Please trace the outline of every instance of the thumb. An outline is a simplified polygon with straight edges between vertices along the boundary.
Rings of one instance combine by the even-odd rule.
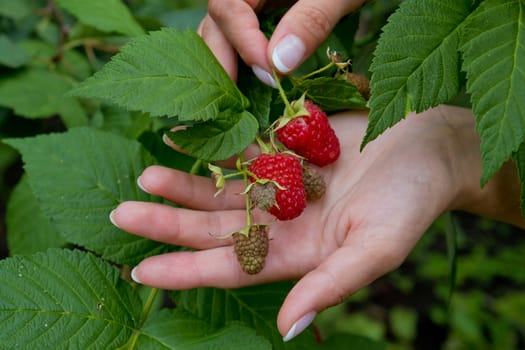
[[[291,340],[309,326],[317,314],[329,307],[342,303],[351,295],[383,275],[397,268],[407,256],[410,250],[387,242],[365,246],[361,243],[355,244],[355,242],[344,245],[332,254],[319,266],[302,277],[292,289],[286,298],[278,315],[277,324],[284,341]]]
[[[286,74],[294,70],[321,45],[341,18],[354,10],[362,4],[365,0],[327,0],[323,1],[315,0],[300,0],[285,14],[279,23],[273,34],[268,47],[268,59],[279,72]]]

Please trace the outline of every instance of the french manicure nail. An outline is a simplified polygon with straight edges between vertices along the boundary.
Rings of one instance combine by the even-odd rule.
[[[284,338],[283,336],[283,341],[286,342],[294,338],[295,337],[307,328],[312,322],[317,314],[315,311],[311,311],[303,316],[298,321],[294,323],[288,332]]]
[[[277,88],[277,85],[272,75],[268,72],[258,66],[253,66],[252,69],[253,72],[260,81],[269,86],[273,88]]]
[[[136,274],[137,267],[134,267],[131,271],[131,276],[132,280],[139,284],[143,284],[142,283],[138,277],[137,276],[137,272]]]
[[[274,49],[272,53],[272,59],[273,63],[278,70],[282,73],[287,73],[295,69],[302,59],[306,51],[305,46],[301,39],[295,35],[289,34],[284,37],[278,44]]]
[[[118,228],[120,228],[116,223],[114,220],[114,214],[116,210],[117,209],[113,209],[110,213],[109,215],[109,219],[112,224]]]
[[[139,176],[136,181],[138,187],[143,191],[147,193],[149,193],[144,187],[141,183],[141,176]]]

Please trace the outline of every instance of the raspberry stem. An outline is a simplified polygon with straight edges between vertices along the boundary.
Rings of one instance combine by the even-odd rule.
[[[290,103],[282,86],[280,82],[280,80],[275,70],[273,70],[273,74],[280,96],[282,100],[285,105],[285,114],[288,115],[292,115],[295,113],[294,109]]]
[[[250,228],[252,224],[251,215],[251,201],[249,193],[245,193],[245,199],[246,221],[246,227]],[[245,161],[244,163],[243,154],[239,155],[240,163],[242,164],[243,172],[242,170],[244,183],[246,188],[248,187],[250,183],[248,175],[248,171]]]

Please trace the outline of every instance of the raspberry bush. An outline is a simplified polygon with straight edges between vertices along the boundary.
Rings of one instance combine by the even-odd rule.
[[[88,349],[172,349],[185,347],[228,349],[331,349],[354,344],[360,349],[377,349],[385,345],[345,333],[319,343],[311,329],[285,345],[276,330],[275,321],[278,308],[292,283],[281,283],[231,290],[204,288],[170,293],[133,284],[129,278],[129,268],[148,256],[184,249],[126,234],[109,223],[108,214],[117,205],[126,200],[162,201],[137,189],[135,179],[147,165],[160,164],[201,175],[215,174],[219,190],[228,176],[213,163],[237,155],[250,144],[259,140],[264,156],[240,160],[236,175],[246,176],[247,224],[227,237],[236,243],[231,252],[247,273],[260,273],[271,245],[272,227],[251,221],[251,210],[265,210],[279,219],[292,220],[301,214],[308,201],[321,198],[328,185],[318,176],[316,167],[330,166],[342,152],[325,115],[342,110],[370,108],[369,125],[362,147],[413,111],[421,111],[441,103],[462,101],[473,108],[481,141],[484,185],[509,157],[515,160],[525,184],[525,108],[522,93],[524,86],[524,3],[518,0],[402,1],[386,23],[380,16],[370,20],[373,10],[386,4],[370,1],[357,13],[343,19],[320,49],[292,76],[283,79],[280,94],[258,82],[244,66],[235,85],[194,30],[205,9],[181,10],[186,1],[109,0],[3,0],[0,9],[0,163],[4,174],[17,165],[20,154],[25,165],[12,190],[4,185],[2,196],[5,201],[9,255],[0,262],[0,347],[7,349]],[[280,174],[258,164],[268,157],[280,157],[293,164]],[[165,133],[189,155],[177,154],[163,145],[161,139]],[[261,17],[262,28],[270,34],[278,13]],[[371,35],[355,41],[358,20]],[[328,141],[329,150],[319,148],[318,137]],[[175,126],[185,126],[183,131],[169,132]],[[205,1],[190,3],[195,6],[205,6]]]

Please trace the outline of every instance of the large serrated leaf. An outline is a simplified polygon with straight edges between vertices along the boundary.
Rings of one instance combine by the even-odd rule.
[[[137,23],[128,9],[120,0],[57,0],[58,5],[65,9],[77,17],[79,21],[105,32],[115,32],[131,36],[139,35],[144,33],[142,27]]]
[[[239,323],[231,323],[224,327],[217,329],[212,328],[210,324],[182,310],[178,309],[172,310],[165,309],[150,316],[141,329],[140,336],[136,345],[137,349],[145,350],[150,349],[154,350],[165,349],[204,350],[210,349],[219,350],[268,350],[272,349],[270,343],[262,337],[256,335],[254,330],[247,327]]]
[[[233,321],[239,321],[255,329],[257,333],[267,338],[273,346],[273,350],[305,350],[317,348],[312,331],[307,330],[289,342],[284,343],[277,329],[276,321],[278,312],[291,286],[289,282],[281,282],[237,289],[226,290],[211,288],[201,288],[177,292],[173,294],[176,304],[180,307],[208,322],[215,327],[221,327]]]
[[[127,109],[146,112],[153,116],[177,116],[181,120],[199,120],[204,121],[219,118],[224,110],[244,111],[248,106],[248,100],[243,96],[204,42],[195,32],[165,28],[160,31],[153,32],[136,38],[122,48],[120,53],[113,57],[111,61],[92,77],[88,79],[71,93],[78,96],[106,99]]]
[[[25,254],[29,254],[53,248],[63,247],[66,242],[52,225],[48,218],[44,216],[30,186],[25,175],[13,190],[7,204],[6,216],[8,249],[10,255]]]
[[[223,114],[221,119],[200,123],[186,129],[168,133],[169,138],[176,144],[194,157],[210,161],[223,160],[240,153],[251,143],[253,142],[259,129],[259,124],[253,115],[247,111],[241,113],[237,113],[232,111],[228,111]]]
[[[476,126],[481,138],[481,150],[483,162],[482,185],[486,183],[519,146],[524,141],[525,121],[525,55],[525,2],[516,0],[485,0],[473,13],[466,25],[463,32],[462,52],[464,61],[463,68],[467,74],[467,90],[471,95],[473,110],[476,117]]]
[[[408,0],[403,2],[398,9],[389,19],[388,24],[384,26],[371,67],[371,91],[369,123],[362,147],[399,121],[412,111],[420,112],[449,100],[459,92],[460,61],[458,51],[460,29],[470,12],[471,1],[444,0],[430,0],[424,1]]]
[[[68,78],[56,73],[41,69],[32,69],[12,75],[0,78],[0,106],[12,108],[18,115],[33,119],[46,118],[58,114],[60,115],[68,127],[82,126],[87,125],[87,117],[86,113],[76,98],[68,97],[63,95],[71,89],[72,85]]]
[[[3,349],[113,349],[126,343],[139,319],[141,308],[141,301],[129,284],[119,278],[119,270],[91,254],[79,251],[57,250],[27,256],[18,256],[0,261],[0,279],[2,283],[0,290],[0,344]]]
[[[127,200],[154,201],[153,197],[139,190],[135,181],[145,167],[155,163],[154,159],[145,151],[139,143],[110,133],[88,128],[74,128],[65,133],[43,135],[21,139],[9,139],[3,141],[21,151],[30,183],[45,215],[52,220],[55,227],[68,242],[84,246],[110,260],[120,263],[134,265],[147,256],[163,253],[171,249],[169,246],[125,233],[112,225],[109,220],[109,213],[120,203]]]

